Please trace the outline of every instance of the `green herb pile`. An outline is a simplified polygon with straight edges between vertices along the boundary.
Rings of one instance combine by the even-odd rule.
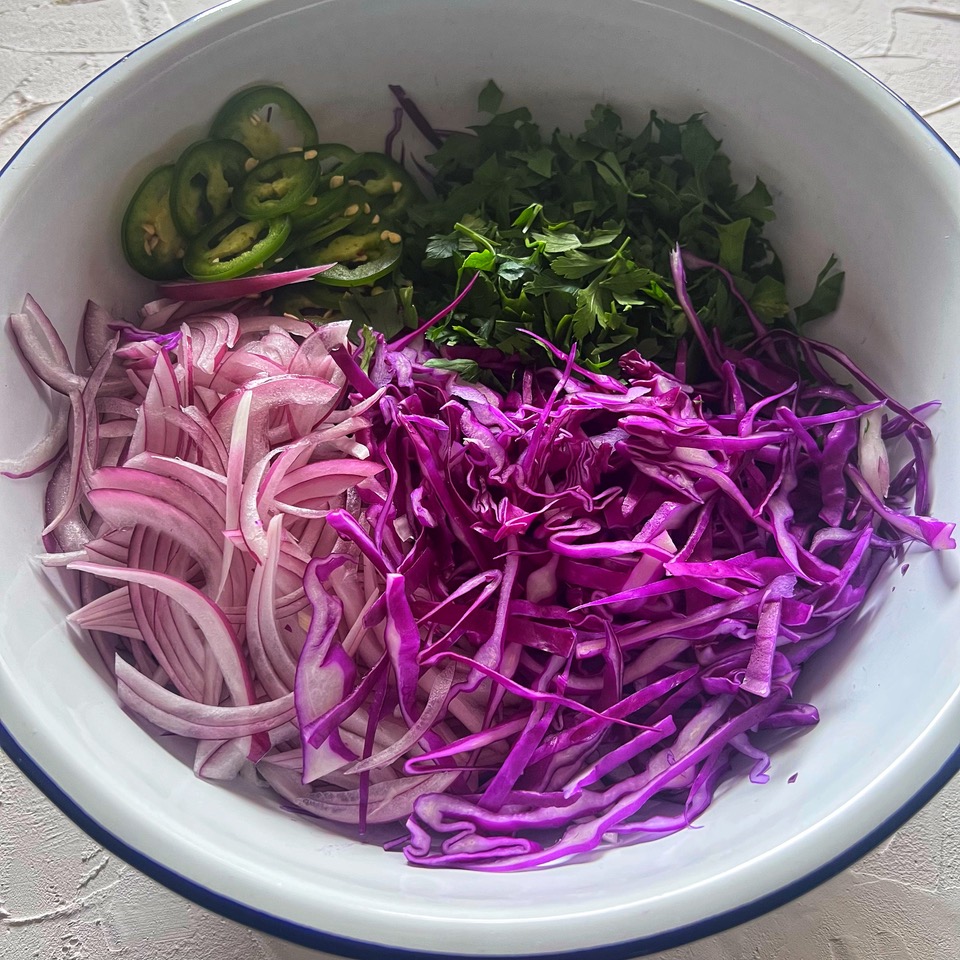
[[[620,117],[609,106],[596,105],[579,136],[556,131],[546,138],[526,108],[502,110],[502,93],[491,80],[479,96],[479,110],[489,116],[488,122],[448,136],[428,161],[434,172],[435,197],[409,211],[402,274],[412,283],[419,314],[429,316],[448,301],[451,289],[478,270],[481,276],[460,308],[428,333],[438,345],[476,345],[524,355],[541,349],[519,330],[532,330],[565,351],[577,342],[580,363],[599,371],[634,346],[649,359],[670,360],[689,326],[677,302],[667,259],[674,244],[726,268],[760,320],[771,325],[798,325],[835,310],[844,279],[831,260],[824,269],[809,300],[790,314],[781,263],[761,230],[774,217],[769,190],[759,178],[743,193],[732,179],[729,160],[707,128],[702,113],[676,124],[654,113],[636,137],[625,132]],[[752,332],[744,310],[731,295],[720,272],[696,271],[689,276],[690,294],[706,327],[718,327],[726,343],[733,343]]]

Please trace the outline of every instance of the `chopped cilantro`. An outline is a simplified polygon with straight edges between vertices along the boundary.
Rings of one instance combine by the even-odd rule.
[[[689,327],[678,305],[669,267],[669,251],[676,244],[727,269],[760,320],[768,325],[802,324],[834,310],[844,283],[833,257],[823,270],[809,300],[790,315],[780,262],[761,230],[774,218],[771,193],[759,178],[743,193],[730,175],[730,162],[700,113],[678,124],[653,112],[639,134],[625,133],[620,116],[610,106],[596,105],[579,134],[543,133],[526,108],[502,110],[504,95],[492,80],[480,92],[478,107],[487,119],[467,132],[450,133],[428,160],[434,171],[434,197],[409,211],[402,275],[412,282],[420,316],[430,316],[446,305],[451,290],[477,271],[481,276],[459,308],[434,326],[428,334],[439,346],[471,345],[530,355],[542,349],[522,331],[529,330],[552,341],[563,353],[576,341],[581,362],[597,371],[616,362],[622,353],[641,344],[648,357],[669,362]],[[750,322],[719,271],[701,270],[688,274],[688,290],[706,328],[717,327],[728,343],[751,336]]]

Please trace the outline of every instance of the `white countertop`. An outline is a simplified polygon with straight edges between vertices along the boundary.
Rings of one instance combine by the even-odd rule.
[[[0,753],[0,956],[6,960],[168,960],[309,960],[323,955],[284,943],[221,918],[177,897],[97,846],[61,814]],[[960,777],[907,825],[856,865],[790,905],[722,935],[659,955],[659,960],[949,960],[960,956]],[[128,51],[178,21],[211,5],[203,0],[0,0],[0,166],[58,103]],[[914,4],[884,0],[754,0],[756,5],[803,27],[854,58],[912,104],[960,153],[960,0],[928,0]]]

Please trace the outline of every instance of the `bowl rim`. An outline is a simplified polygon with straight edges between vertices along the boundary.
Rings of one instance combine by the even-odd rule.
[[[455,954],[399,948],[325,932],[272,914],[217,892],[189,878],[136,849],[93,818],[46,774],[40,765],[27,754],[0,719],[0,748],[29,780],[77,826],[101,846],[158,883],[190,901],[232,921],[286,941],[353,960],[383,960],[384,956],[401,960],[505,960],[506,954]],[[751,902],[704,919],[659,933],[617,943],[559,952],[522,954],[522,960],[627,960],[677,948],[720,933],[760,917],[812,891],[873,850],[929,803],[960,771],[960,745],[936,773],[906,803],[858,841],[808,874]]]
[[[386,956],[403,960],[490,960],[507,954],[467,954],[402,948],[334,934],[275,915],[211,889],[137,849],[94,818],[60,786],[21,745],[0,716],[0,749],[49,801],[97,843],[155,881],[188,900],[223,917],[295,944],[357,960],[378,960]],[[522,954],[523,960],[627,960],[689,944],[760,917],[808,893],[859,860],[895,832],[931,801],[960,771],[960,743],[938,770],[894,812],[848,847],[808,873],[749,902],[691,923],[626,941],[572,950]],[[912,105],[849,56],[800,27],[745,0],[697,0],[706,5],[737,11],[812,45],[821,55],[844,71],[853,71],[876,92],[907,112],[918,127],[917,134],[930,138],[960,170],[960,156]],[[226,0],[180,21],[109,65],[62,103],[34,130],[0,168],[1,178],[46,125],[110,72],[177,31],[238,6],[246,6],[249,0]]]

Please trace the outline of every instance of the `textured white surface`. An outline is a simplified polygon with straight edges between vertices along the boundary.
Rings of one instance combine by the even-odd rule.
[[[300,960],[320,956],[240,927],[183,901],[101,850],[67,821],[0,754],[0,956],[6,960],[98,960],[109,957],[136,960],[182,957],[186,960]],[[725,934],[661,955],[662,960],[940,960],[960,956],[960,781],[955,781],[932,804],[885,844],[845,873],[785,908]],[[209,4],[197,0],[0,0],[0,164],[57,104],[131,48]],[[800,25],[862,62],[927,117],[955,149],[960,148],[960,0],[937,0],[902,6],[889,0],[761,0],[757,5]]]

